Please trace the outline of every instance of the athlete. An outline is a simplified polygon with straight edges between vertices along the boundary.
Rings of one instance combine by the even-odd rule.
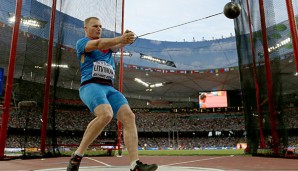
[[[206,109],[206,104],[205,104],[207,96],[206,97],[206,93],[204,93],[200,95],[199,98],[199,107],[202,109]]]
[[[101,38],[102,30],[102,26],[100,20],[95,17],[91,17],[84,20],[84,25],[85,37],[77,41],[76,48],[76,52],[79,62],[80,60],[81,76],[81,86],[79,90],[79,94],[81,99],[88,107],[95,117],[88,125],[79,146],[70,159],[67,171],[78,171],[80,164],[85,152],[90,144],[99,136],[104,128],[114,118],[118,119],[123,125],[124,142],[127,148],[130,161],[130,171],[155,171],[159,167],[155,164],[144,164],[139,160],[138,151],[138,137],[134,114],[131,110],[127,100],[120,92],[113,87],[113,84],[115,72],[115,66],[112,53],[125,46],[134,42],[134,33],[128,30],[121,36],[113,38]]]

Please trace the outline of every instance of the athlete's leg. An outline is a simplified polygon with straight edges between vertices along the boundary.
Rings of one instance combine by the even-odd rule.
[[[133,171],[154,171],[159,167],[155,164],[143,164],[143,163],[139,161],[138,150],[138,137],[135,118],[135,115],[128,104],[127,99],[123,96],[124,95],[116,90],[111,90],[108,99],[112,107],[114,114],[116,113],[116,116],[119,122],[120,121],[123,125],[123,131],[124,143],[128,151],[128,155],[130,160],[130,170]]]
[[[128,104],[125,104],[119,108],[117,115],[117,119],[123,124],[123,133],[125,146],[127,147],[129,157],[131,162],[135,161],[140,158],[138,158],[138,138],[136,125],[135,120],[135,115],[131,110]]]
[[[97,84],[88,84],[80,88],[80,97],[85,104],[87,105],[90,110],[90,111],[94,113],[95,117],[88,125],[86,129],[80,145],[76,151],[77,154],[84,154],[85,151],[88,147],[100,134],[106,125],[112,120],[113,116],[113,112],[112,107],[111,107],[107,98],[107,93],[109,90],[110,86],[108,86]]]
[[[81,142],[80,145],[76,151],[77,154],[84,154],[85,151],[92,142],[99,136],[106,125],[112,120],[113,116],[113,114],[111,106],[107,104],[102,104],[100,105],[99,105],[95,108],[94,113],[96,117],[89,123],[86,129]]]
[[[72,156],[67,167],[67,171],[78,171],[79,169],[80,164],[84,154],[90,144],[99,136],[106,125],[110,122],[113,117],[113,111],[106,97],[106,87],[98,84],[88,84],[80,88],[80,96],[83,102],[87,105],[90,110],[90,111],[94,113],[95,117],[88,125],[86,129],[81,142],[77,150],[76,151]]]
[[[118,119],[123,125],[124,142],[126,147],[127,147],[128,153],[130,160],[130,170],[133,171],[154,171],[159,167],[155,164],[144,164],[139,160],[138,155],[138,138],[136,125],[135,120],[135,115],[131,110],[128,104],[123,104],[120,108],[117,113],[117,117]]]

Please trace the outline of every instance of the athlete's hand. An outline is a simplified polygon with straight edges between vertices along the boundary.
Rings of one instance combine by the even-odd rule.
[[[128,30],[127,29],[121,37],[122,42],[120,43],[125,44],[129,44],[133,43],[135,39],[135,35],[132,31]]]
[[[134,33],[132,31],[128,30],[126,30],[125,33]]]

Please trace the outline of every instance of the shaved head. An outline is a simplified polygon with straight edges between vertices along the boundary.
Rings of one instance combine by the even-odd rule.
[[[100,21],[99,18],[95,17],[88,17],[90,18],[86,18],[84,21],[84,27],[86,27],[91,20],[96,20]]]

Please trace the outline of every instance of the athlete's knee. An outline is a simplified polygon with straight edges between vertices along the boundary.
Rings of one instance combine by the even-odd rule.
[[[135,125],[135,115],[130,108],[129,105],[125,104],[127,105],[124,105],[118,110],[117,115],[117,119],[122,123],[124,124],[122,125]]]
[[[135,121],[135,114],[131,111],[127,113],[125,117],[126,117],[127,120],[131,121]]]
[[[131,111],[127,111],[129,112],[119,114],[120,118],[119,116],[119,121],[125,125],[131,125],[135,124],[135,114]]]
[[[110,106],[105,104],[104,105],[100,105],[95,108],[94,113],[96,117],[96,119],[100,120],[102,122],[109,123],[113,118],[113,112]]]
[[[99,121],[97,122],[103,122],[107,124],[110,123],[113,118],[113,116],[111,115],[104,114],[99,116],[98,116],[95,118]]]

